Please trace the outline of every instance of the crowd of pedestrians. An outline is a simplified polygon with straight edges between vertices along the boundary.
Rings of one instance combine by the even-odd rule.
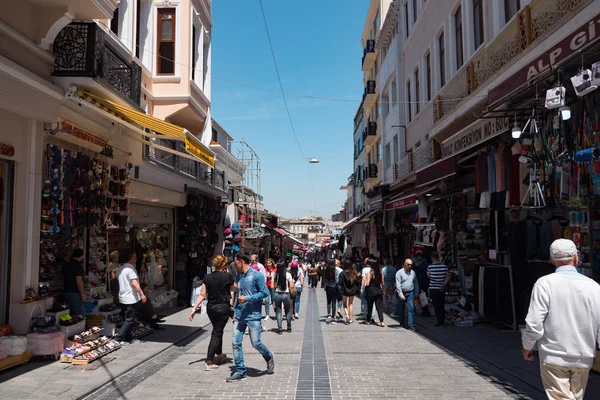
[[[202,301],[207,300],[207,314],[214,327],[208,349],[205,369],[209,371],[217,368],[227,358],[223,351],[223,331],[229,320],[233,320],[232,343],[236,372],[226,379],[228,383],[247,379],[242,345],[244,334],[247,330],[252,346],[265,358],[267,374],[274,373],[275,364],[273,354],[261,340],[261,333],[265,331],[262,322],[270,318],[270,309],[273,308],[277,325],[276,333],[282,335],[284,318],[287,332],[291,332],[293,320],[300,318],[300,298],[306,285],[312,290],[324,289],[326,296],[327,324],[354,323],[354,297],[361,296],[361,311],[358,315],[365,325],[374,324],[385,328],[384,312],[395,296],[396,309],[392,316],[398,319],[401,327],[415,331],[415,304],[425,297],[431,298],[439,328],[445,325],[445,291],[450,279],[448,267],[440,262],[440,255],[432,251],[429,261],[418,251],[413,258],[407,258],[397,267],[387,259],[382,262],[372,255],[359,262],[349,259],[334,258],[323,262],[305,263],[300,260],[276,262],[272,259],[267,259],[263,268],[256,255],[249,256],[238,254],[228,272],[226,258],[218,255],[213,262],[214,271],[203,280],[201,292],[190,315],[192,320]],[[527,360],[534,360],[533,349],[537,342],[540,348],[542,382],[549,398],[583,398],[590,368],[595,356],[595,347],[600,339],[600,286],[577,272],[578,254],[573,241],[561,239],[552,244],[550,251],[552,263],[556,266],[556,272],[540,279],[535,285],[523,335],[523,357]],[[421,316],[430,316],[428,307],[423,306]],[[129,292],[136,292],[136,282],[133,276],[132,288]],[[571,324],[565,325],[564,319],[568,317]]]

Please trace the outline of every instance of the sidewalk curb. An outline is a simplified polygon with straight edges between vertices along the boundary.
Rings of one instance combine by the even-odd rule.
[[[178,344],[184,341],[202,331],[210,325],[212,325],[208,321],[205,325],[201,326],[194,330],[175,342],[158,352],[150,355],[146,358],[137,363],[121,373],[120,375],[108,380],[85,393],[77,398],[77,400],[84,400],[88,398],[96,392],[109,385],[115,381],[123,375],[128,374],[149,361],[159,356],[165,352],[169,350]]]

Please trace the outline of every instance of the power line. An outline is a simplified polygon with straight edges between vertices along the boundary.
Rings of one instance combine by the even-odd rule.
[[[286,95],[284,91],[280,74],[274,50],[271,38],[263,5],[262,0],[259,0],[259,4],[260,6],[264,24],[268,40],[275,69],[277,78],[281,92],[289,122],[297,145],[300,152],[303,158],[306,158],[304,153],[300,145],[296,132],[288,105]]]

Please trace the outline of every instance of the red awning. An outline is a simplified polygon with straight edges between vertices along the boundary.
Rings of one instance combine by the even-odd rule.
[[[413,195],[409,195],[402,197],[392,199],[385,204],[385,210],[389,210],[398,209],[406,207],[413,206],[417,204],[417,198],[416,194],[411,194]]]
[[[456,159],[453,157],[451,157],[446,159],[438,161],[416,172],[416,183],[417,187],[419,187],[447,178],[456,174],[457,172]]]
[[[278,228],[273,228],[273,230],[282,236],[286,236],[287,234],[288,233],[283,230],[284,229]]]

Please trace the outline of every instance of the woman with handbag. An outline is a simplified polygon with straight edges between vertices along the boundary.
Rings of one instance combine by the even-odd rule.
[[[354,297],[359,290],[359,283],[356,276],[358,275],[351,262],[347,260],[344,263],[344,270],[339,277],[339,284],[341,288],[343,304],[345,316],[345,324],[347,325],[354,322],[352,318],[353,314],[353,303]]]
[[[213,326],[213,328],[207,354],[205,370],[210,371],[218,368],[221,363],[228,357],[222,352],[223,335],[224,329],[232,315],[231,292],[237,292],[237,286],[232,275],[227,270],[227,258],[222,255],[218,255],[213,260],[214,272],[206,275],[203,281],[201,291],[189,316],[190,321],[192,321],[202,301],[206,298],[208,302],[207,307],[207,314]]]
[[[275,278],[276,285],[273,300],[275,305],[277,322],[278,327],[277,332],[278,334],[282,334],[282,305],[286,313],[287,331],[290,334],[292,330],[291,325],[292,321],[290,307],[291,309],[291,296],[298,295],[291,275],[288,271],[286,263],[282,262],[277,267],[277,271]]]
[[[375,304],[377,311],[381,328],[386,326],[383,322],[383,305],[384,281],[379,262],[373,259],[368,259],[367,264],[369,265],[370,269],[366,276],[366,282],[367,312],[366,316],[372,316],[373,306]],[[369,325],[371,321],[365,319],[364,325]]]
[[[300,301],[303,290],[304,281],[302,268],[298,266],[294,267],[293,262],[290,271],[293,281],[294,279],[294,284],[297,294],[297,295],[292,298],[293,304],[292,308],[293,318],[299,319],[300,305]]]

